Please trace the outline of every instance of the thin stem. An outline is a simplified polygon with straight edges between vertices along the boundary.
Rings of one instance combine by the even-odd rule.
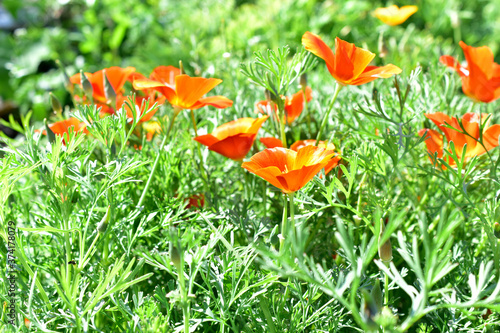
[[[389,306],[388,301],[389,303],[389,277],[387,273],[385,273],[384,293],[384,304],[385,306]],[[387,268],[389,265],[389,263],[386,263]]]
[[[288,233],[288,225],[287,206],[287,196],[285,195],[283,196],[284,200],[283,212],[282,223],[281,233],[280,244],[280,252],[281,254],[284,250],[284,246],[283,248],[285,238]]]
[[[201,172],[203,183],[204,181],[205,192],[209,193],[209,187],[208,189],[209,184],[207,172],[206,174],[200,146],[201,144],[198,142],[196,143],[198,156],[200,163],[199,161],[200,174]],[[195,136],[198,137],[197,128],[194,112],[191,108],[190,113],[192,122],[195,133]]]
[[[290,209],[291,227],[293,235],[293,241],[297,240],[296,239],[296,232],[294,214],[294,194],[293,192],[288,194],[289,201],[290,205]]]
[[[138,202],[137,207],[141,206],[145,198],[149,188],[156,169],[158,165],[159,160],[165,144],[173,127],[174,122],[176,117],[180,113],[181,109],[175,108],[174,109],[174,113],[170,121],[169,126],[165,135],[160,145],[160,147],[152,168],[152,169],[146,184],[141,196]]]
[[[284,148],[287,148],[286,133],[285,134],[286,117],[284,113],[284,111],[283,111],[279,113],[283,116],[278,117],[280,118],[280,133],[282,144]]]
[[[321,123],[319,132],[318,132],[315,145],[317,146],[319,142],[327,122],[327,120],[335,102],[339,93],[343,86],[337,82],[337,86],[333,97],[329,106],[329,108],[323,118],[322,123]]]

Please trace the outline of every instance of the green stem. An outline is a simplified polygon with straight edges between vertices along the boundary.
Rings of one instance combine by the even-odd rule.
[[[201,172],[203,183],[204,181],[205,192],[209,193],[209,185],[208,176],[205,170],[200,145],[202,145],[198,142],[196,143],[199,160],[200,174]],[[195,133],[195,137],[198,137],[197,128],[194,112],[191,108],[190,113],[192,122]]]
[[[324,116],[316,139],[316,143],[315,145],[317,146],[319,142],[325,127],[331,111],[339,93],[343,86],[337,82],[337,86],[333,97],[329,106],[329,108]]]
[[[389,306],[388,301],[389,303],[389,278],[388,274],[385,273],[384,293],[384,304],[385,306]],[[389,263],[386,263],[387,268],[389,265]]]
[[[294,192],[290,193],[289,192],[288,196],[290,204],[290,210],[291,226],[290,228],[292,229],[293,239],[294,243],[296,240],[296,232],[294,214]]]
[[[280,116],[280,133],[282,144],[284,148],[287,148],[287,143],[285,129],[286,122],[286,118],[284,114],[284,110],[279,113],[283,116]]]
[[[137,207],[141,206],[145,198],[149,188],[160,158],[161,154],[171,131],[172,130],[175,119],[181,110],[181,109],[174,108],[174,113],[170,121],[169,126],[165,135],[160,145],[160,147],[152,168],[152,169],[146,184],[141,196],[138,202]]]
[[[287,197],[288,196],[284,195],[284,204],[283,209],[282,226],[281,231],[280,248],[280,252],[281,254],[284,250],[284,242],[285,238],[288,233],[288,225],[287,206]]]

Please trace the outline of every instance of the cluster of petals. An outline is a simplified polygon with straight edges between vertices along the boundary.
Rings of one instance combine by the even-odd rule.
[[[354,44],[344,41],[337,37],[335,41],[335,54],[332,50],[320,37],[310,32],[306,32],[302,38],[302,43],[306,49],[325,61],[328,70],[338,83],[342,85],[361,85],[372,81],[378,78],[387,78],[402,72],[400,68],[391,64],[381,67],[373,66],[369,66],[370,62],[374,59],[375,54],[367,50],[355,46]]]
[[[283,147],[281,140],[273,137],[263,137],[259,140],[267,147],[265,148],[270,148]],[[307,140],[301,140],[297,141],[290,146],[290,149],[296,151],[306,146],[316,146],[316,140],[312,139]],[[328,163],[325,167],[325,174],[328,174],[332,169],[338,165],[341,159],[340,155],[336,153],[335,155]],[[319,142],[317,147],[322,148],[329,150],[335,151],[335,145],[332,143],[325,144],[327,143],[324,141],[319,141]]]
[[[494,57],[490,48],[486,46],[478,47],[472,47],[461,41],[459,43],[464,53],[468,65],[462,66],[453,56],[445,55],[440,57],[440,62],[447,66],[456,70],[462,80],[462,89],[465,95],[477,102],[483,102],[488,103],[500,98],[500,65],[494,62]]]
[[[426,135],[426,142],[427,148],[430,154],[435,155],[439,158],[443,158],[444,150],[444,137],[448,143],[453,142],[457,157],[466,161],[475,156],[479,156],[499,145],[498,140],[500,133],[500,125],[488,126],[489,115],[483,113],[480,120],[478,114],[472,113],[466,113],[460,120],[456,117],[452,117],[440,112],[430,114],[425,114],[425,116],[437,125],[444,135],[433,129],[423,129],[418,132],[420,136]],[[456,165],[455,161],[450,158],[447,162],[452,167]],[[465,144],[466,148],[465,156],[462,156]],[[479,142],[482,136],[483,145]],[[480,121],[484,123],[480,129]],[[462,124],[463,128],[461,128],[460,123]],[[468,135],[464,134],[464,130]],[[482,128],[482,133],[479,132]]]
[[[290,124],[292,123],[299,117],[303,110],[306,102],[310,102],[313,97],[312,90],[310,87],[306,87],[305,92],[301,90],[291,96],[292,97],[286,96],[285,99],[285,110],[287,123]],[[256,103],[257,111],[271,116],[272,114],[277,112],[277,106],[272,102],[268,100],[263,100]]]
[[[252,118],[241,118],[224,124],[218,127],[210,134],[202,135],[193,139],[209,148],[208,149],[218,153],[226,157],[237,161],[241,160],[247,155],[250,150],[257,135],[257,133],[264,121],[268,120],[268,116],[264,116],[256,119]]]
[[[326,166],[335,154],[334,150],[329,150],[309,145],[295,151],[290,149],[280,148],[280,147],[268,149],[258,153],[251,157],[250,161],[242,163],[242,167],[262,178],[274,186],[282,190],[283,193],[292,193],[298,191],[304,186],[322,169]]]
[[[134,80],[133,87],[138,90],[148,90],[152,89],[157,91],[163,95],[170,103],[174,108],[183,109],[189,109],[194,110],[209,105],[218,108],[226,108],[232,106],[233,102],[227,98],[222,96],[218,96],[202,97],[223,81],[219,79],[211,78],[191,77],[185,74],[180,74],[180,70],[172,66],[159,70],[153,71],[149,79],[145,78],[141,78]]]
[[[388,7],[378,8],[374,11],[375,18],[376,17],[384,23],[388,25],[393,26],[399,25],[403,23],[412,15],[418,11],[418,7],[413,5],[403,6],[400,8],[396,5],[392,5]]]
[[[70,131],[76,132],[83,131],[84,133],[88,133],[86,128],[86,124],[76,118],[72,117],[71,118],[65,119],[48,125],[49,129],[57,136],[59,136],[63,138],[68,137]],[[47,131],[43,129],[42,134],[47,136]],[[65,139],[64,139],[63,143],[66,143]]]

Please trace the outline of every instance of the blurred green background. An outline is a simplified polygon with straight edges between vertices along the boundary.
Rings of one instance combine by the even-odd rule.
[[[5,118],[9,112],[17,116],[33,110],[35,120],[41,120],[49,114],[49,92],[54,92],[66,105],[70,103],[69,95],[64,91],[63,77],[54,60],[59,59],[70,76],[81,69],[91,72],[110,66],[133,66],[146,75],[157,65],[176,65],[182,60],[189,74],[222,77],[239,76],[238,63],[250,61],[253,51],[288,45],[294,49],[301,46],[301,36],[306,30],[319,34],[332,46],[335,35],[377,53],[386,50],[386,58],[376,57],[377,62],[391,62],[403,68],[407,73],[419,64],[425,68],[431,59],[436,62],[439,55],[446,53],[461,57],[462,53],[457,43],[460,39],[473,46],[490,45],[498,60],[498,43],[500,39],[500,1],[419,0],[395,2],[399,6],[413,4],[419,6],[419,11],[400,27],[388,27],[371,15],[375,8],[392,4],[392,2],[355,0],[345,1],[325,1],[309,0],[289,1],[229,0],[75,0],[5,0],[1,3],[0,58],[0,115]]]

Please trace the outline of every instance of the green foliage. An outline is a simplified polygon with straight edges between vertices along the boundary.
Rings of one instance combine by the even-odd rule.
[[[381,1],[233,1],[219,0],[165,1],[161,0],[37,1],[24,4],[13,0],[2,3],[24,27],[0,34],[0,98],[18,103],[19,111],[4,116],[0,123],[21,133],[16,139],[2,138],[0,157],[0,243],[9,243],[9,221],[15,223],[15,255],[17,268],[16,328],[9,324],[5,307],[0,307],[0,332],[28,332],[24,319],[30,319],[31,331],[46,332],[224,332],[389,332],[496,331],[500,325],[500,246],[493,227],[500,217],[499,147],[465,162],[450,143],[442,158],[428,153],[419,129],[435,128],[423,115],[439,111],[455,117],[471,111],[491,113],[491,124],[499,123],[498,102],[471,108],[471,101],[461,93],[461,80],[438,63],[440,54],[462,55],[457,42],[491,46],[498,59],[499,7],[492,2],[418,0],[419,11],[400,27],[386,27],[370,14]],[[277,131],[268,119],[258,136],[279,133],[292,140],[315,139],[336,86],[324,63],[301,48],[300,38],[305,31],[317,33],[332,47],[335,35],[379,54],[374,65],[393,63],[404,70],[398,77],[342,89],[325,124],[324,138],[334,143],[342,158],[338,167],[314,179],[295,195],[295,230],[280,231],[284,201],[279,190],[242,169],[238,163],[197,145],[188,110],[176,114],[169,105],[145,105],[146,114],[129,118],[124,107],[113,116],[101,117],[99,106],[75,106],[65,87],[66,78],[55,62],[60,59],[68,73],[91,72],[110,66],[134,66],[145,75],[158,65],[175,65],[182,60],[189,75],[224,79],[213,92],[234,99],[234,107],[216,111],[210,107],[197,110],[193,117],[200,135],[236,118],[256,117],[254,103],[265,98],[262,87],[272,92],[275,101],[300,89],[297,78],[306,71],[314,96],[296,122]],[[88,133],[70,131],[61,139],[45,125],[70,116],[85,122]],[[0,301],[8,303],[7,262],[10,253],[7,244],[0,249]],[[149,142],[141,119],[153,111],[160,129]],[[387,264],[377,258],[380,244],[391,244],[393,260]],[[202,193],[205,206],[193,208],[188,198]],[[247,157],[263,149],[258,139]],[[128,99],[128,107],[134,110],[134,99]]]

